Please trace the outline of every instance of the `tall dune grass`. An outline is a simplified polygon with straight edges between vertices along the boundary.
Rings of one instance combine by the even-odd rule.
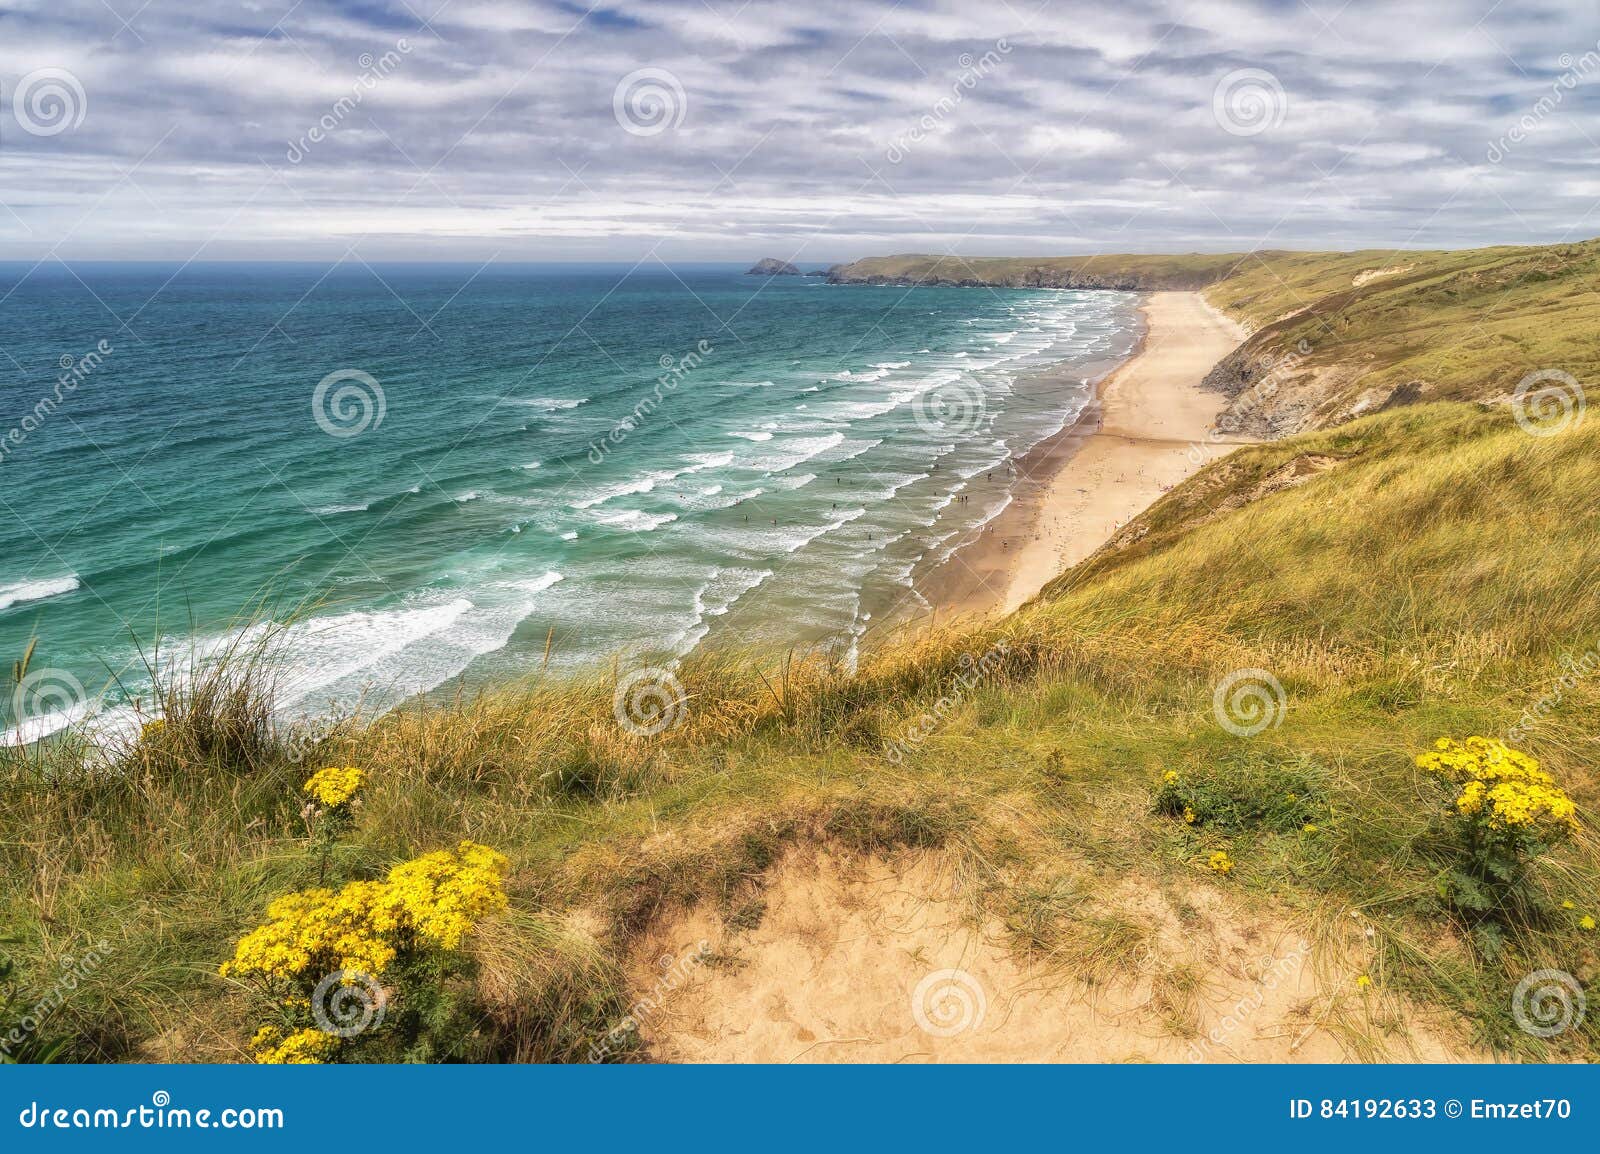
[[[817,653],[697,653],[673,672],[683,690],[675,724],[645,737],[618,723],[615,670],[431,696],[292,752],[272,730],[273,647],[246,647],[163,689],[160,731],[116,751],[109,771],[7,751],[0,800],[1,908],[23,984],[39,982],[87,938],[111,942],[111,957],[45,1024],[76,1059],[237,1059],[248,1033],[244,1012],[214,970],[273,897],[316,881],[297,787],[319,764],[362,765],[370,782],[360,814],[328,866],[332,882],[376,876],[398,859],[470,837],[512,858],[512,912],[478,940],[484,1024],[474,1057],[576,1059],[626,1004],[625,961],[638,934],[670,911],[709,902],[733,919],[759,918],[762,875],[793,842],[822,839],[872,853],[939,844],[969,862],[976,905],[1011,928],[1018,948],[1063,971],[1103,974],[1136,963],[1139,927],[1074,895],[1104,895],[1111,880],[1142,876],[1165,885],[1227,885],[1238,899],[1300,919],[1339,942],[1353,913],[1372,929],[1370,963],[1388,990],[1454,1014],[1479,1042],[1520,1057],[1595,1056],[1595,1024],[1547,1042],[1514,1029],[1506,998],[1521,973],[1547,966],[1593,976],[1595,937],[1557,914],[1509,926],[1501,953],[1487,957],[1452,924],[1432,888],[1446,850],[1410,758],[1440,735],[1503,734],[1560,682],[1567,658],[1600,644],[1598,426],[1581,424],[1555,438],[1528,437],[1502,411],[1438,404],[1383,414],[1334,430],[1242,450],[1173,491],[1111,548],[1061,577],[1013,617],[911,631],[868,652],[853,672]],[[1600,890],[1595,819],[1599,686],[1580,679],[1522,737],[1579,802],[1585,833],[1546,860],[1538,876],[1552,909]],[[1237,783],[1281,780],[1285,769],[1316,783],[1328,813],[1315,835],[1265,828],[1202,833],[1151,811],[1163,772],[1201,773]],[[1224,730],[1212,709],[1218,679],[1249,667],[1270,670],[1286,694],[1281,724],[1248,738]],[[1325,472],[1276,492],[1263,482],[1306,453],[1337,458]],[[1225,883],[1203,870],[1204,854],[1225,843],[1238,867]]]

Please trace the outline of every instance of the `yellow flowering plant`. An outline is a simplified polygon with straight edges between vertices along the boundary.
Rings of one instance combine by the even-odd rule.
[[[508,859],[489,847],[465,840],[452,850],[437,851],[394,866],[384,880],[354,880],[338,890],[321,887],[291,893],[268,903],[265,923],[244,935],[218,974],[251,984],[277,1012],[281,1024],[264,1026],[250,1045],[256,1060],[266,1062],[308,1062],[352,1059],[362,1052],[390,1061],[446,1048],[440,1035],[466,1033],[471,1024],[450,984],[470,965],[458,950],[479,921],[508,907],[503,884]],[[360,1030],[329,1032],[332,1003],[344,994],[368,1001]]]
[[[320,883],[325,876],[334,845],[338,837],[354,820],[353,809],[366,782],[366,773],[361,767],[326,767],[313,774],[302,786],[302,792],[308,799],[301,813],[314,839],[319,858],[318,879]]]
[[[338,1051],[339,1037],[314,1028],[304,1028],[288,1033],[277,1027],[264,1026],[255,1034],[250,1046],[252,1058],[257,1064],[319,1064],[329,1061]]]
[[[331,810],[346,807],[354,800],[365,783],[365,771],[358,767],[329,767],[318,771],[304,783],[302,790],[316,804]]]
[[[1539,897],[1528,884],[1530,869],[1538,857],[1579,829],[1574,803],[1534,758],[1495,739],[1473,736],[1461,741],[1448,737],[1439,738],[1431,749],[1416,756],[1415,762],[1440,793],[1440,820],[1455,846],[1458,862],[1441,873],[1438,886],[1441,896],[1456,909],[1475,916],[1488,917],[1518,906],[1538,905]],[[1483,940],[1495,951],[1499,938],[1492,932]]]

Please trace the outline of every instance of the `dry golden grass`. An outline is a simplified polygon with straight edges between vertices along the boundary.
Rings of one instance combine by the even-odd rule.
[[[1509,927],[1498,956],[1479,953],[1433,892],[1446,850],[1410,756],[1441,734],[1504,734],[1600,636],[1600,532],[1600,425],[1579,425],[1555,438],[1528,437],[1502,412],[1447,404],[1388,413],[1335,430],[1245,450],[1174,491],[1145,517],[1138,541],[1068,572],[1022,612],[1001,621],[911,633],[867,655],[853,674],[813,654],[710,653],[684,663],[681,723],[652,738],[632,735],[616,724],[613,676],[546,678],[404,707],[363,727],[339,728],[299,764],[263,728],[270,705],[270,652],[214,667],[169,701],[166,727],[95,772],[70,747],[6,755],[0,838],[6,881],[0,900],[25,989],[86,938],[106,938],[112,956],[49,1021],[78,1059],[237,1058],[247,1018],[214,968],[275,895],[312,883],[318,866],[300,810],[299,783],[319,764],[363,765],[371,780],[352,832],[335,847],[330,880],[375,876],[397,859],[470,837],[510,856],[512,911],[473,942],[484,1023],[479,1056],[504,1060],[582,1058],[588,1041],[625,1006],[624,959],[641,933],[665,914],[707,902],[735,920],[759,919],[765,875],[791,842],[830,842],[866,852],[940,845],[964,863],[976,903],[1007,926],[1017,948],[1099,980],[1126,971],[1148,953],[1152,929],[1106,898],[1124,881],[1224,888],[1238,901],[1291,912],[1336,941],[1359,914],[1385,996],[1449,1010],[1480,1042],[1521,1058],[1595,1056],[1595,1024],[1544,1043],[1509,1022],[1508,991],[1527,970],[1550,966],[1593,979],[1596,938],[1558,910],[1563,898],[1591,905],[1600,883],[1595,829],[1597,684],[1580,678],[1522,740],[1574,794],[1588,832],[1549,857],[1538,878],[1552,912]],[[1151,797],[1167,769],[1257,782],[1288,765],[1315,774],[1327,797],[1316,834],[1192,826],[1151,813]],[[1242,668],[1270,669],[1287,694],[1281,724],[1249,738],[1222,729],[1211,706],[1218,678]],[[1305,452],[1339,457],[1339,468],[1209,517],[1209,513]],[[1196,977],[1174,969],[1158,986],[1179,1029]],[[1238,866],[1225,880],[1205,870],[1206,855],[1224,847]],[[936,717],[924,741],[906,737],[923,714]]]

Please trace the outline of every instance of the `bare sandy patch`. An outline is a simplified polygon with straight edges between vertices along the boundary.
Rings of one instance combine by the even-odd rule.
[[[1385,278],[1411,271],[1414,265],[1395,265],[1382,268],[1369,269],[1361,271],[1352,280],[1352,287],[1361,287],[1376,280]]]
[[[652,1006],[640,1029],[652,1058],[679,1062],[1217,1062],[1458,1061],[1483,1059],[1384,991],[1358,987],[1349,957],[1360,957],[1360,928],[1352,924],[1347,944],[1309,936],[1287,919],[1248,913],[1218,887],[1196,882],[1179,892],[1135,879],[1108,886],[1102,907],[1139,931],[1119,946],[1120,965],[1047,966],[1018,956],[998,920],[981,913],[954,857],[926,851],[885,860],[805,848],[794,852],[769,873],[760,924],[742,929],[700,910],[658,926],[641,948],[633,977],[639,989],[655,980],[655,960],[701,950],[706,958]]]

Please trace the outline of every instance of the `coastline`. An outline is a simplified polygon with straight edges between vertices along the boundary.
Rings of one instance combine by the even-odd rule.
[[[1191,447],[1207,437],[1227,398],[1199,388],[1208,370],[1245,340],[1244,329],[1212,307],[1198,291],[1147,293],[1139,308],[1145,331],[1132,356],[1095,384],[1093,397],[1075,420],[1018,460],[1011,504],[981,533],[955,551],[920,591],[938,614],[981,615],[1012,612],[1034,597],[1048,581],[1095,552],[1126,522],[1199,468]],[[1230,438],[1225,444],[1253,443],[1245,438]]]

